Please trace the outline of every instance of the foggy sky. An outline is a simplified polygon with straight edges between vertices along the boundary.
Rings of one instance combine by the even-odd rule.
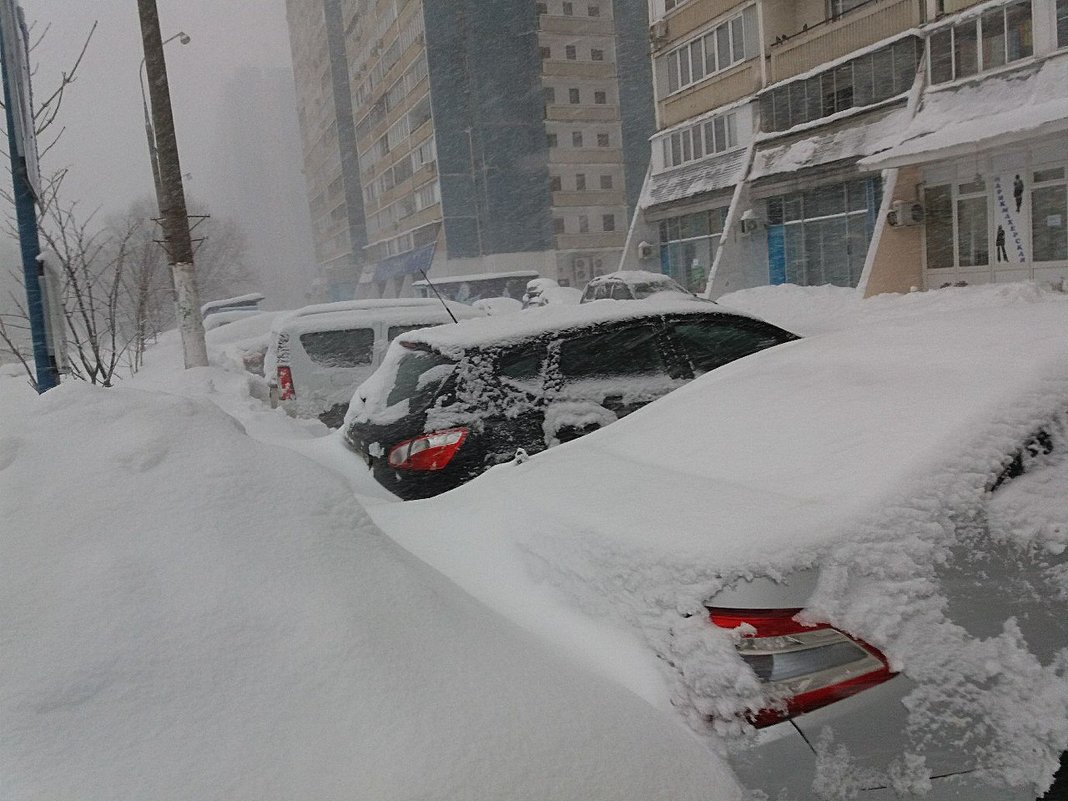
[[[67,201],[77,200],[84,211],[96,209],[104,216],[123,212],[136,199],[152,196],[153,188],[143,118],[139,68],[143,54],[136,0],[20,0],[29,22],[36,22],[36,35],[47,25],[52,26],[33,55],[35,96],[41,100],[57,86],[60,73],[69,69],[94,20],[99,23],[73,85],[67,88],[59,120],[65,129],[59,144],[43,158],[42,171],[46,174],[64,166],[70,169],[62,192]],[[254,241],[259,232],[251,229],[263,215],[243,205],[230,170],[242,164],[241,120],[234,120],[233,93],[248,76],[284,72],[285,88],[291,91],[292,79],[284,0],[157,0],[163,39],[183,30],[192,38],[188,46],[172,41],[165,49],[182,170],[186,175],[185,193],[207,207],[211,213],[237,217]],[[259,180],[297,176],[283,188],[297,193],[303,214],[307,214],[300,174],[299,140],[273,156],[286,162],[281,168],[265,169]],[[296,130],[296,112],[288,101],[283,108],[261,109],[268,116],[286,115],[273,125]],[[294,266],[303,284],[310,265]],[[303,248],[311,260],[309,231]],[[301,217],[301,234],[308,223]]]

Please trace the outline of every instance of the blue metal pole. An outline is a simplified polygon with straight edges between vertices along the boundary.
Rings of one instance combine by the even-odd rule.
[[[27,176],[25,158],[19,155],[12,108],[13,100],[10,88],[6,55],[3,51],[3,37],[0,35],[0,60],[2,66],[7,132],[17,220],[29,319],[31,330],[37,387],[37,392],[42,393],[58,385],[58,371],[48,352],[44,304],[40,281],[42,266],[39,261],[40,248],[35,207]]]

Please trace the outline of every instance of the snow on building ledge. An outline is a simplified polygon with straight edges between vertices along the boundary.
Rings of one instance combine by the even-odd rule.
[[[651,175],[646,180],[639,201],[639,207],[644,210],[654,206],[684,199],[734,186],[744,177],[747,149],[742,148],[703,161]]]
[[[993,75],[981,75],[964,83],[930,88],[925,92],[920,109],[910,123],[872,148],[873,154],[860,161],[861,166],[873,169],[897,167],[963,155],[1022,140],[1068,130],[1068,54],[1060,53]]]

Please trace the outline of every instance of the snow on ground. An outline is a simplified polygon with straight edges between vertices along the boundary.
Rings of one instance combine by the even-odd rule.
[[[789,500],[744,482],[822,442],[848,456],[851,442],[824,436],[843,421],[873,449],[885,422],[896,423],[908,442],[885,441],[893,465],[922,464],[924,471],[877,486],[843,469],[836,476],[860,495],[823,519],[818,508],[840,499],[832,482],[779,519],[807,521],[808,548],[752,549],[765,532],[753,525],[731,539],[733,570],[785,570],[819,557],[825,569],[811,612],[870,639],[920,681],[913,717],[936,735],[967,738],[959,729],[937,731],[938,687],[983,686],[952,709],[965,726],[981,711],[1003,731],[976,735],[999,780],[1020,783],[1047,775],[1051,750],[1068,737],[1066,653],[1040,663],[1012,625],[979,639],[946,621],[933,567],[952,545],[956,514],[977,510],[990,460],[1065,396],[1065,297],[1024,284],[950,289],[862,300],[854,290],[785,286],[735,292],[721,302],[807,336],[836,331],[848,372],[810,363],[811,386],[844,381],[849,397],[821,398],[807,430],[760,413],[774,411],[728,381],[752,359],[715,372],[601,432],[517,464],[502,465],[466,487],[430,501],[398,504],[319,421],[295,421],[254,398],[258,379],[240,370],[240,353],[262,336],[253,317],[208,333],[212,368],[179,372],[180,344],[167,336],[146,355],[146,369],[113,392],[68,385],[38,401],[18,379],[0,378],[4,432],[0,441],[0,514],[16,548],[5,547],[0,602],[5,610],[4,644],[5,776],[19,777],[10,797],[523,797],[696,797],[699,784],[733,793],[720,763],[618,685],[665,711],[674,705],[699,728],[702,713],[726,717],[759,696],[723,634],[682,613],[726,582],[721,551],[678,524],[698,514],[722,533],[758,510],[766,522]],[[1064,461],[1006,486],[984,513],[1025,548],[1064,553]],[[946,348],[914,351],[923,384],[904,404],[878,363],[909,364],[899,342],[922,340],[923,325]],[[388,535],[527,632],[511,628],[382,539],[359,502]],[[748,387],[766,393],[805,374],[767,356]],[[745,470],[711,478],[691,470],[727,448],[745,456]],[[623,486],[613,468],[638,453],[647,457],[641,483]],[[714,442],[708,447],[664,421],[671,404]],[[1025,347],[1015,327],[1047,326],[1042,348]],[[1068,604],[1068,569],[1054,564],[1046,576]],[[67,487],[63,504],[48,500],[36,486]],[[930,431],[958,408],[957,433]],[[1011,414],[988,420],[984,413],[1011,399]],[[1000,319],[1007,342],[983,332]],[[990,357],[995,364],[986,383],[975,378]],[[723,388],[732,405],[701,395]],[[778,406],[805,409],[803,396]],[[588,743],[602,736],[611,754]]]
[[[4,717],[0,761],[6,799],[504,799],[740,798],[729,771],[670,718],[629,693],[577,667],[477,602],[381,535],[339,476],[283,448],[257,442],[213,401],[238,393],[225,372],[210,367],[178,375],[166,391],[123,386],[106,390],[71,382],[37,399],[18,381],[0,380],[0,517],[2,521],[0,697]]]

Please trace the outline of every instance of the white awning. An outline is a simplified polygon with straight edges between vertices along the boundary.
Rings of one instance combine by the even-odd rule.
[[[766,143],[758,146],[749,178],[753,180],[769,176],[794,172],[799,170],[867,156],[875,152],[880,147],[880,143],[895,130],[901,130],[908,122],[910,112],[900,107],[891,111],[868,116],[862,121],[852,118],[847,119],[831,130],[817,130],[802,138],[779,144],[773,139]]]
[[[698,195],[734,186],[743,178],[747,150],[741,149],[721,155],[711,159],[649,176],[644,184],[638,207],[645,209],[655,205],[681,200]]]
[[[1051,133],[1068,130],[1068,56],[1062,53],[1019,69],[950,87],[928,89],[914,118],[897,133],[889,136],[861,162],[862,166],[873,168],[899,167],[967,154]]]

